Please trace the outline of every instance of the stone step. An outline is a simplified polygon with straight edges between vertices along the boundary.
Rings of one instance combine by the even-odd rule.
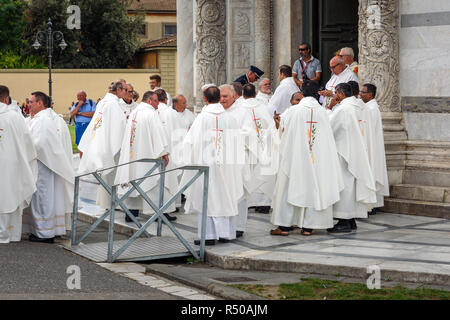
[[[379,210],[383,212],[401,214],[405,214],[441,218],[450,219],[450,203],[442,203],[421,201],[413,200],[401,199],[385,198],[384,207]]]
[[[403,114],[401,113],[387,112],[383,112],[381,113],[382,119],[382,123],[385,124],[396,123],[400,123],[403,119]]]
[[[392,141],[405,140],[407,139],[407,135],[405,131],[392,131],[394,132],[389,131],[385,131],[384,134],[384,141]]]
[[[404,131],[405,129],[405,127],[403,125],[399,124],[384,124],[383,122],[383,131],[386,132],[393,132]]]
[[[406,143],[407,149],[413,151],[431,151],[446,152],[450,154],[450,142],[444,141],[435,141],[415,140],[408,140]]]
[[[442,161],[432,161],[414,160],[410,160],[406,159],[406,165],[405,163],[406,169],[419,170],[428,170],[435,171],[440,173],[444,172],[445,173],[450,173],[450,162],[444,160]]]
[[[406,151],[406,159],[409,160],[417,160],[424,161],[439,162],[450,163],[450,151],[424,151],[420,150],[420,151],[415,150],[411,151],[410,150]]]
[[[441,172],[430,170],[425,170],[415,169],[417,170],[406,169],[403,173],[403,184],[423,185],[428,186],[446,187],[450,187],[450,172]]]
[[[407,147],[406,146],[405,140],[388,140],[390,141],[385,141],[385,150],[386,152],[391,151],[405,151]]]
[[[450,196],[449,194],[450,188],[442,187],[426,186],[418,185],[402,184],[391,186],[390,198],[422,201],[433,202],[450,203]]]

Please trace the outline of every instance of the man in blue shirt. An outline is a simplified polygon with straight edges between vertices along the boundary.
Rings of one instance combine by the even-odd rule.
[[[75,117],[75,135],[76,137],[75,142],[78,147],[79,143],[83,134],[90,122],[95,112],[96,108],[96,103],[90,99],[87,99],[87,94],[83,91],[79,91],[77,94],[77,102],[71,107],[70,117]],[[82,156],[82,152],[80,152],[80,157]]]
[[[319,82],[321,78],[322,70],[321,65],[319,60],[311,55],[311,47],[309,43],[304,42],[299,45],[300,58],[296,60],[292,69],[292,75],[295,81],[300,88],[302,87],[303,81],[307,79]]]

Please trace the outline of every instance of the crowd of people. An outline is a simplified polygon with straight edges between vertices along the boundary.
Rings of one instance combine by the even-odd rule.
[[[389,194],[381,115],[376,100],[376,86],[369,83],[359,84],[356,65],[352,65],[353,51],[343,47],[328,63],[332,74],[322,91],[319,85],[322,72],[320,61],[312,56],[310,44],[302,43],[299,48],[301,56],[292,67],[284,64],[278,68],[279,85],[273,93],[270,79],[262,77],[265,72],[254,66],[231,84],[206,84],[202,87],[204,106],[197,116],[187,108],[186,98],[181,94],[171,97],[160,86],[160,76],[150,76],[150,86],[138,104],[139,94],[123,78],[112,82],[104,98],[96,103],[88,98],[84,91],[79,91],[70,111],[70,116],[75,118],[77,143],[81,158],[77,175],[115,167],[100,174],[108,185],[120,185],[117,195],[122,196],[130,189],[129,181],[143,177],[153,164],[138,162],[122,165],[140,159],[164,159],[166,171],[187,165],[209,166],[206,231],[206,245],[231,241],[246,233],[247,215],[249,210],[272,215],[270,221],[275,227],[267,232],[275,236],[286,236],[295,228],[300,228],[301,234],[308,236],[318,229],[326,229],[329,233],[351,232],[357,228],[356,219],[365,218],[383,204],[383,198]],[[70,228],[70,214],[72,206],[74,175],[70,139],[66,124],[52,109],[49,97],[41,92],[32,92],[30,99],[30,117],[23,120],[11,105],[8,88],[0,85],[0,127],[1,169],[7,174],[1,185],[6,201],[0,201],[0,242],[18,241],[22,231],[29,232],[31,241],[50,242]],[[199,238],[203,203],[203,182],[200,178],[184,192],[184,213],[198,214]],[[192,179],[194,172],[180,169],[167,172],[164,179],[164,200],[174,196],[183,185]],[[129,210],[124,217],[127,222],[135,222],[140,213],[154,213],[153,209],[135,189],[124,202]],[[160,175],[153,175],[139,186],[153,202],[158,204]],[[110,195],[100,185],[97,195],[97,205],[106,210],[110,205]],[[181,197],[165,210],[163,219],[173,221],[182,204]]]

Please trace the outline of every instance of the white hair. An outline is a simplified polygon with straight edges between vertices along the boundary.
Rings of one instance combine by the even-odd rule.
[[[219,89],[220,90],[222,91],[224,89],[228,89],[230,90],[230,94],[233,96],[235,95],[235,91],[233,86],[229,84],[224,84],[220,86]]]
[[[268,81],[270,82],[270,79],[266,78],[262,78],[260,80],[259,79],[258,88],[260,88],[262,84],[262,82],[267,80]]]
[[[345,54],[350,55],[353,59],[354,57],[354,52],[352,48],[350,47],[345,47],[340,50],[345,52]]]

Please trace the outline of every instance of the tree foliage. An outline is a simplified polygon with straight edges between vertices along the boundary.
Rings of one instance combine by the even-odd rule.
[[[134,55],[141,45],[138,35],[139,28],[143,22],[143,16],[130,17],[126,12],[130,1],[121,0],[30,0],[28,13],[30,20],[26,33],[30,49],[38,30],[46,31],[46,23],[51,17],[53,30],[61,31],[68,46],[63,52],[55,46],[53,58],[53,64],[55,68],[125,68],[132,63]],[[71,14],[66,12],[69,5],[78,5],[81,10],[81,30],[68,30],[67,25],[67,20]],[[43,57],[47,57],[44,42],[38,52]]]
[[[11,50],[16,52],[27,43],[23,40],[23,36],[26,26],[26,22],[24,12],[26,8],[24,1],[20,0],[0,0],[0,51],[3,52]]]

